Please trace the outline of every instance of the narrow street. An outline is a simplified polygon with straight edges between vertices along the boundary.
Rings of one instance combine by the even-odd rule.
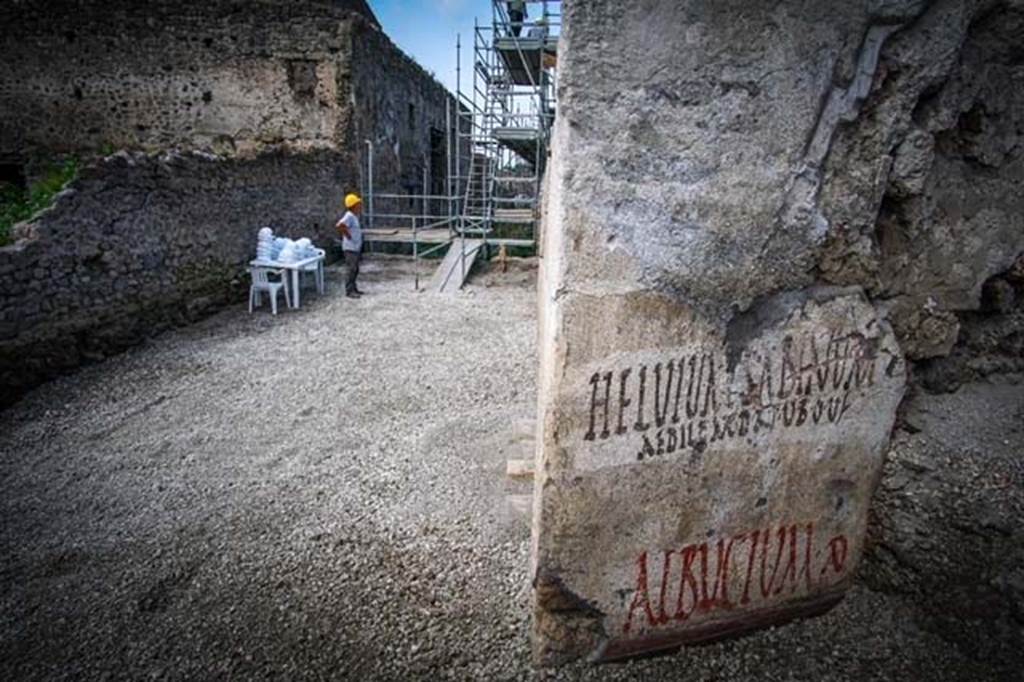
[[[0,415],[0,569],[3,574],[0,675],[4,679],[285,677],[375,679],[711,679],[864,678],[873,674],[951,679],[985,676],[986,670],[914,625],[908,607],[859,587],[829,616],[666,657],[595,667],[584,665],[537,673],[530,665],[529,624],[528,521],[510,509],[506,496],[529,494],[530,484],[505,478],[505,461],[527,449],[535,398],[535,296],[532,270],[486,273],[458,295],[414,293],[409,261],[378,259],[366,263],[366,297],[356,302],[342,297],[340,270],[330,269],[327,297],[306,296],[304,309],[272,317],[266,307],[250,317],[241,303],[194,326],[164,334],[129,352],[43,386]]]

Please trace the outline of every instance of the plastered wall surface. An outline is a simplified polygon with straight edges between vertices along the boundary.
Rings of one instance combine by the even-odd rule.
[[[853,581],[864,550],[869,508],[913,362],[950,352],[961,312],[979,307],[983,282],[1011,267],[1024,249],[1020,217],[1021,56],[1009,36],[1021,27],[1021,3],[976,2],[776,3],[650,1],[625,5],[600,1],[566,4],[560,55],[559,115],[552,146],[540,285],[540,424],[533,534],[534,652],[541,665],[579,658],[606,660],[716,637],[813,613],[833,605]]]

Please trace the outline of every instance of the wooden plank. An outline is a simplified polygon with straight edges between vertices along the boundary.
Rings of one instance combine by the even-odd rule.
[[[540,86],[542,77],[542,67],[553,66],[558,44],[556,36],[540,37],[508,37],[495,37],[494,47],[501,57],[514,84],[522,86]]]
[[[375,228],[371,230],[364,230],[364,239],[369,242],[380,243],[412,243],[414,239],[413,231],[409,228]],[[433,244],[446,242],[450,237],[450,231],[446,228],[437,228],[435,229],[420,230],[415,234],[415,241],[422,243],[429,243]]]
[[[520,208],[512,208],[510,209],[495,209],[494,214],[494,221],[497,223],[520,224],[528,224],[533,222],[535,218],[533,209],[529,208],[522,209]]]
[[[502,245],[520,247],[535,247],[536,243],[532,240],[528,239],[496,238],[489,238],[487,243],[494,245],[500,246]]]
[[[511,459],[507,460],[506,471],[506,476],[510,478],[521,479],[532,479],[534,475],[534,460],[520,459]]]
[[[429,285],[430,289],[439,293],[457,290],[461,288],[483,246],[483,241],[465,239],[465,265],[462,264],[463,249],[462,240],[457,239],[452,242],[441,264],[435,273]]]
[[[535,440],[537,421],[533,418],[523,418],[512,421],[511,438],[512,442],[525,441],[531,442]]]
[[[532,165],[536,160],[539,133],[537,128],[499,127],[493,130],[492,135],[494,139],[504,146],[517,154],[526,161]]]

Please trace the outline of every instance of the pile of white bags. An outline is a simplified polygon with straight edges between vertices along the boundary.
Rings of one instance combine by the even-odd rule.
[[[295,248],[295,243],[289,239],[281,239],[281,247],[275,259],[276,261],[284,263],[291,263],[299,260]]]
[[[259,230],[257,242],[257,259],[261,261],[270,261],[274,260],[274,239],[272,230],[268,227],[264,227]]]
[[[306,238],[301,238],[294,243],[296,252],[300,260],[315,257],[317,252],[310,239]]]
[[[302,238],[294,241],[288,238],[274,237],[273,232],[270,227],[264,227],[259,231],[257,241],[257,259],[263,261],[286,263],[292,263],[317,256],[318,252],[309,238]]]

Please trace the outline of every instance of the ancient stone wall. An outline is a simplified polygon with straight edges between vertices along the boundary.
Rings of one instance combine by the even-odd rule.
[[[1014,269],[992,279],[984,286],[982,310],[957,314],[959,337],[950,355],[914,363],[914,381],[901,409],[879,489],[872,502],[867,552],[860,576],[869,587],[913,604],[915,621],[978,660],[1000,661],[1017,670],[1024,659],[1024,459],[1024,264],[1022,258]]]
[[[232,2],[143,4],[128,2],[16,2],[0,7],[0,24],[8,26],[0,38],[0,56],[8,67],[0,76],[0,159],[31,161],[35,156],[126,149],[155,150],[183,147],[225,154],[252,153],[270,144],[302,149],[347,145],[365,161],[365,139],[377,145],[375,164],[378,186],[393,192],[422,185],[424,161],[430,170],[444,169],[447,90],[398,49],[369,19],[356,12],[362,2],[311,3],[255,2],[241,7]],[[444,179],[427,175],[432,185]]]
[[[253,256],[257,230],[268,223],[280,234],[311,237],[322,244],[329,241],[343,188],[356,180],[342,156],[327,150],[308,153],[266,153],[252,159],[227,159],[194,152],[159,156],[121,153],[87,169],[37,220],[20,225],[17,243],[0,249],[0,404],[7,404],[27,388],[87,361],[101,359],[172,325],[193,320],[230,302],[244,301],[248,282],[244,267]]]
[[[916,392],[921,360],[950,352],[963,314],[979,306],[985,280],[1010,268],[1024,249],[1021,203],[1024,57],[1020,50],[1022,2],[1016,1],[801,2],[752,3],[736,0],[618,3],[599,0],[566,4],[560,55],[560,91],[545,209],[540,325],[540,429],[534,520],[535,653],[542,664],[580,657],[603,660],[725,635],[825,609],[854,581],[867,540],[868,512],[906,383]],[[904,547],[888,523],[882,537],[888,548]],[[997,579],[1012,586],[1015,574],[1003,570]]]
[[[456,118],[453,101],[450,117],[446,112],[450,96],[441,84],[432,78],[422,76],[423,70],[412,59],[395,49],[386,35],[363,24],[353,26],[351,65],[353,96],[352,138],[361,148],[362,168],[365,177],[368,150],[365,144],[367,140],[373,143],[374,188],[376,192],[400,194],[444,194],[448,152],[445,131],[454,139]],[[420,207],[401,200],[380,201],[377,207],[378,211],[409,213],[419,211]]]
[[[826,164],[820,204],[830,229],[820,260],[820,277],[828,282],[860,284],[887,307],[907,354],[915,360],[948,354],[956,341],[959,326],[954,312],[979,309],[984,281],[1007,270],[1024,248],[1024,153],[1024,48],[1024,4],[1017,2],[935,2],[915,20],[902,24],[883,48],[870,92],[866,92],[860,115],[839,129]]]
[[[0,58],[6,66],[0,75],[0,156],[15,159],[62,152],[76,153],[123,149],[162,150],[178,146],[227,153],[244,152],[268,144],[288,144],[302,148],[332,146],[344,137],[348,102],[337,95],[350,46],[349,26],[354,16],[348,3],[256,2],[243,4],[220,1],[200,3],[74,2],[5,2],[0,9]]]
[[[328,246],[344,193],[366,186],[366,138],[375,140],[380,151],[375,174],[377,191],[399,192],[422,181],[423,158],[437,153],[434,129],[444,130],[447,91],[384,37],[363,0],[160,3],[21,0],[0,5],[0,165],[25,167],[30,179],[36,167],[64,155],[78,156],[86,170],[52,209],[16,231],[17,243],[0,248],[3,308],[0,319],[0,372],[4,403],[35,383],[86,360],[103,356],[177,321],[191,319],[231,300],[244,301],[245,265],[254,254],[255,232],[263,225]],[[131,152],[102,160],[117,149]],[[446,171],[443,156],[433,166]]]

